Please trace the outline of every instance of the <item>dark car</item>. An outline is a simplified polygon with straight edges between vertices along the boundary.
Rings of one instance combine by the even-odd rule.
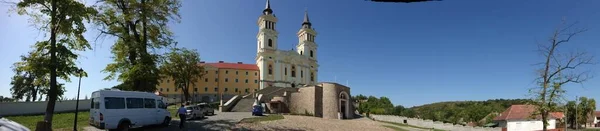
[[[257,105],[253,107],[252,114],[254,116],[262,116],[263,114],[263,110],[262,106],[258,105]]]

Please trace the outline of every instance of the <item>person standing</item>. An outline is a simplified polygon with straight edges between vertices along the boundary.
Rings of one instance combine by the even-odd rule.
[[[180,108],[177,110],[179,111],[177,111],[180,118],[180,123],[179,127],[180,129],[184,128],[184,124],[186,119],[186,114],[185,114],[187,111],[183,104],[182,104]]]

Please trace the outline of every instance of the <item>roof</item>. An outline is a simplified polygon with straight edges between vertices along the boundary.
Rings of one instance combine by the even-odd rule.
[[[511,106],[494,119],[495,120],[522,120],[531,119],[531,114],[535,112],[536,107],[533,105],[511,105]],[[559,118],[563,118],[564,116],[565,115],[561,112],[551,112],[550,114],[550,118],[555,118],[553,119]],[[539,119],[542,117],[538,115],[534,118]]]
[[[244,64],[240,62],[236,63],[226,63],[222,61],[217,62],[219,63],[200,63],[200,65],[208,65],[221,69],[232,69],[249,70],[259,70],[258,66],[254,64]]]
[[[595,111],[594,114],[596,117],[600,117],[600,111]]]

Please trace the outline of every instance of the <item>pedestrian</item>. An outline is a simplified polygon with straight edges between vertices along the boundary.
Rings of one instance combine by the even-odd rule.
[[[184,128],[184,124],[186,119],[186,113],[187,111],[185,107],[184,109],[184,104],[182,103],[181,107],[177,110],[179,111],[177,111],[180,118],[180,123],[179,127],[180,129]]]

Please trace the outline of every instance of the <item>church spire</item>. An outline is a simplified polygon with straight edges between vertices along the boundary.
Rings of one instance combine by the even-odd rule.
[[[264,11],[263,9],[263,14],[266,15],[272,14],[273,12],[271,8],[270,7],[270,0],[267,0],[265,7]]]
[[[303,28],[311,28],[311,23],[310,23],[308,15],[307,10],[305,10],[304,19],[302,25]]]

